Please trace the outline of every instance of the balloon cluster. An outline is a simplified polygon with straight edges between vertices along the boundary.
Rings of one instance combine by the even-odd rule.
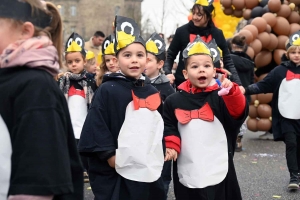
[[[254,59],[255,65],[258,70],[268,66],[273,65],[272,68],[281,63],[281,58],[285,52],[285,45],[290,35],[300,29],[300,18],[299,14],[300,8],[300,0],[220,0],[223,7],[223,12],[228,15],[233,15],[237,17],[242,17],[246,20],[248,20],[248,24],[240,30],[237,34],[245,36],[247,44],[248,44],[247,53],[250,57]],[[249,131],[267,131],[271,126],[271,108],[268,104],[272,98],[272,94],[262,94],[258,95],[252,95],[252,101],[250,107],[249,119],[247,122]],[[268,74],[264,74],[258,77],[258,81],[263,79]]]

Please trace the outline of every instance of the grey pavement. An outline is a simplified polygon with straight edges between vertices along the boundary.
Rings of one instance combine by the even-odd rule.
[[[260,132],[254,133],[252,132],[247,132],[243,139],[243,151],[235,154],[234,161],[239,182],[242,194],[244,200],[273,200],[277,199],[284,200],[300,200],[300,190],[292,192],[287,191],[287,185],[289,181],[289,175],[286,164],[285,155],[285,146],[283,142],[276,142],[268,140],[261,140],[257,138],[260,135],[264,133]],[[85,200],[94,200],[92,191],[88,188],[90,184],[85,184]],[[168,197],[168,200],[172,200],[175,199],[172,185],[170,185],[170,189]]]

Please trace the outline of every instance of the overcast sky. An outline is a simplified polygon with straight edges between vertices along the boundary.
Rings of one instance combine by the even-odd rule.
[[[142,27],[144,31],[148,28],[149,32],[154,32],[152,31],[160,32],[164,33],[166,38],[167,37],[175,32],[176,28],[188,22],[189,9],[193,6],[195,0],[143,0],[142,5]],[[165,10],[163,7],[165,1]],[[162,28],[162,22],[163,24],[163,31]],[[165,12],[163,15],[163,10]]]

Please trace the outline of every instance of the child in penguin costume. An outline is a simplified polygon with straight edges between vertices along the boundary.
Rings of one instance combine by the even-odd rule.
[[[165,127],[164,136],[166,143],[166,158],[177,160],[174,170],[179,174],[174,179],[174,187],[177,200],[189,200],[193,199],[206,200],[237,200],[242,199],[233,163],[233,143],[236,139],[237,134],[236,131],[232,131],[232,127],[239,127],[244,121],[248,114],[248,108],[247,103],[237,84],[230,81],[222,76],[221,80],[221,88],[218,84],[215,78],[216,74],[216,70],[213,64],[213,57],[211,51],[198,35],[193,43],[188,45],[183,53],[185,64],[185,69],[183,72],[187,80],[180,85],[178,91],[167,98],[164,104],[164,110],[163,114]]]
[[[161,177],[164,161],[163,142],[163,120],[158,110],[161,110],[161,100],[159,92],[150,84],[150,80],[142,75],[147,61],[147,54],[144,41],[140,35],[140,31],[136,23],[131,19],[124,17],[116,16],[115,23],[115,36],[116,40],[114,47],[118,61],[118,65],[120,69],[120,73],[113,73],[105,75],[102,83],[96,92],[84,125],[79,144],[79,150],[81,154],[89,157],[89,173],[90,183],[96,200],[165,200],[165,196],[163,184]]]
[[[290,174],[290,181],[288,187],[291,190],[299,188],[300,153],[300,108],[299,104],[300,100],[300,96],[298,90],[300,82],[300,30],[290,36],[289,40],[286,46],[287,52],[283,55],[281,64],[275,68],[261,81],[251,85],[246,88],[245,94],[248,95],[264,93],[273,93],[272,106],[272,128],[275,141],[284,141],[286,145],[286,154],[287,164]]]

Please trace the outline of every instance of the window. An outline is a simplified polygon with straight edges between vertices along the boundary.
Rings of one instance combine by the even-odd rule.
[[[71,6],[71,16],[76,16],[76,10],[77,12],[76,6]]]
[[[64,6],[60,5],[57,5],[58,10],[61,16],[65,15],[64,14]]]

